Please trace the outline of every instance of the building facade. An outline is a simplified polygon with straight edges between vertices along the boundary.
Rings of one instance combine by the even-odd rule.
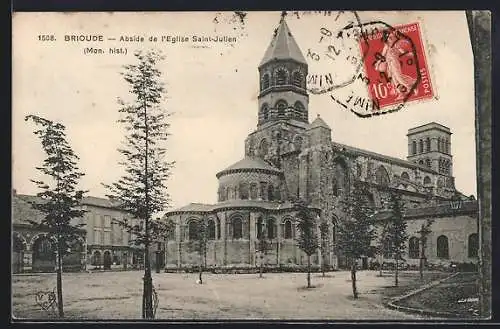
[[[83,224],[81,237],[71,249],[70,253],[63,258],[63,265],[65,270],[76,271],[97,269],[138,268],[142,266],[143,253],[142,249],[133,247],[128,243],[134,237],[116,222],[127,218],[126,214],[120,210],[108,199],[92,197],[85,197],[82,201],[82,207],[86,212],[83,217],[74,220],[74,224]],[[56,263],[55,252],[47,232],[38,231],[27,221],[42,221],[44,214],[34,209],[30,203],[40,201],[36,196],[20,195],[14,191],[12,198],[12,268],[14,273],[31,272],[47,272],[54,271]]]
[[[429,257],[445,261],[474,261],[476,257],[468,257],[467,239],[477,233],[477,205],[475,201],[464,202],[467,206],[458,218],[450,200],[470,200],[455,189],[451,148],[451,132],[449,128],[434,122],[408,130],[408,158],[404,160],[333,142],[330,128],[319,116],[309,123],[309,97],[306,87],[307,63],[283,18],[259,66],[259,92],[257,108],[257,128],[245,138],[245,158],[216,174],[219,182],[217,203],[212,205],[194,203],[166,213],[165,220],[172,220],[176,225],[175,233],[168,238],[166,258],[167,266],[177,267],[197,265],[201,258],[190,246],[190,242],[195,236],[195,222],[201,218],[207,221],[209,240],[204,260],[207,266],[228,266],[232,265],[255,266],[258,261],[259,237],[264,233],[272,244],[265,261],[269,265],[305,264],[307,258],[297,247],[294,239],[298,232],[294,220],[292,201],[298,199],[306,201],[318,214],[318,223],[325,219],[329,224],[328,240],[334,246],[337,223],[347,217],[339,205],[356,180],[369,185],[369,199],[373,207],[383,212],[391,189],[401,194],[407,210],[405,215],[411,235],[427,217],[434,217],[433,232],[429,238]],[[326,256],[319,253],[313,257],[313,263],[335,267],[342,266],[342,258],[332,249]],[[439,209],[437,218],[431,209]]]

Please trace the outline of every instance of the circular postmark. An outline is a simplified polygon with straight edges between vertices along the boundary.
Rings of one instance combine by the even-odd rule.
[[[307,84],[309,93],[315,95],[326,95],[337,105],[356,114],[360,117],[369,117],[401,110],[408,102],[434,97],[421,36],[419,23],[416,22],[394,26],[380,20],[376,21],[363,22],[357,12],[345,12],[341,11],[328,14],[328,21],[320,26],[314,47],[306,48],[303,51],[309,66]]]
[[[328,12],[295,12],[290,16],[300,19],[312,18],[319,27],[314,38],[309,39],[309,47],[304,48],[303,52],[308,63],[307,88],[310,93],[316,95],[326,94],[336,89],[345,87],[354,82],[359,73],[362,69],[364,58],[369,47],[367,43],[362,49],[359,42],[363,42],[364,34],[364,27],[357,12],[353,11],[344,11]]]

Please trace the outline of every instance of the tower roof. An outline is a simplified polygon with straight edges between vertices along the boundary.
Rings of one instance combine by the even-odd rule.
[[[321,118],[319,114],[318,114],[316,119],[310,124],[308,128],[311,129],[312,129],[316,128],[321,127],[331,130],[331,129],[325,121]]]
[[[281,173],[281,170],[271,165],[262,159],[257,157],[250,157],[248,156],[243,159],[239,161],[225,169],[219,172],[216,176],[219,177],[225,174],[236,172],[245,171],[251,171],[256,170],[265,171],[277,174]]]
[[[291,59],[301,63],[307,64],[307,63],[301,51],[291,33],[283,16],[279,25],[274,32],[273,38],[270,43],[260,64],[260,66],[275,59]]]

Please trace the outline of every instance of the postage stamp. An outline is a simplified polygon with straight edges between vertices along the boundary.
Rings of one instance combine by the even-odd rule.
[[[359,42],[361,53],[365,54],[364,59],[364,72],[368,81],[367,86],[371,100],[378,104],[378,108],[382,110],[391,106],[400,104],[404,101],[408,102],[432,98],[434,94],[421,35],[419,23],[415,22],[390,28],[370,35]]]

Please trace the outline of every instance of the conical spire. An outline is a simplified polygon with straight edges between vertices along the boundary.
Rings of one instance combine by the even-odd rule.
[[[307,64],[307,63],[288,27],[284,18],[286,15],[282,15],[279,26],[275,29],[272,41],[267,49],[263,58],[260,64],[260,66],[274,59],[291,59],[301,63]]]

